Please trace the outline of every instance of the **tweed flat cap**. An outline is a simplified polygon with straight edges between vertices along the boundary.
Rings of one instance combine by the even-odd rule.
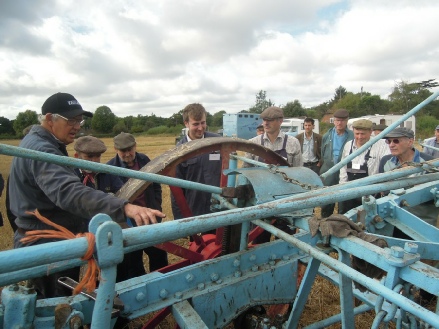
[[[340,118],[344,119],[349,117],[349,112],[345,109],[339,109],[334,113],[334,117],[336,118]]]
[[[264,119],[275,120],[273,119],[283,118],[284,116],[283,110],[281,108],[273,106],[266,108],[260,115],[261,118]]]
[[[136,143],[134,136],[132,134],[121,132],[121,133],[114,137],[114,147],[119,150],[129,148],[135,145]]]
[[[399,127],[397,128],[396,128],[386,135],[385,136],[384,138],[396,138],[401,137],[414,138],[414,132],[410,129],[403,127]]]
[[[372,121],[365,119],[361,119],[354,121],[354,122],[352,126],[353,128],[363,130],[371,130],[373,125]]]
[[[97,138],[92,136],[82,136],[77,139],[75,143],[74,148],[75,151],[84,153],[89,154],[100,154],[104,153],[107,149],[107,148],[103,142]]]

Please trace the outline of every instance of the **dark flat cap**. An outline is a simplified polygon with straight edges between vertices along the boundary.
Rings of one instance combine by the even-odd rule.
[[[345,109],[339,109],[334,113],[334,117],[336,118],[340,118],[344,119],[349,117],[349,112]]]
[[[382,131],[386,129],[388,126],[384,124],[380,124],[373,126],[372,130],[373,129],[374,130],[378,130]]]
[[[439,130],[439,124],[437,127],[436,125],[436,130]]]
[[[263,129],[264,128],[262,124],[258,125],[256,129]]]
[[[360,119],[353,122],[352,127],[356,129],[367,130],[371,130],[373,125],[372,121],[365,119]]]
[[[272,120],[282,118],[284,117],[283,111],[281,108],[273,106],[266,108],[260,115],[261,118],[264,119],[268,119]]]
[[[103,142],[97,138],[92,136],[82,136],[77,139],[74,146],[74,150],[78,152],[89,154],[100,154],[104,153],[107,149],[107,148]]]
[[[401,137],[414,138],[414,132],[410,129],[403,127],[399,127],[397,128],[396,128],[386,135],[385,136],[384,138],[396,138]]]
[[[135,145],[136,143],[134,136],[128,133],[121,132],[121,133],[114,137],[114,147],[119,150],[129,148]]]

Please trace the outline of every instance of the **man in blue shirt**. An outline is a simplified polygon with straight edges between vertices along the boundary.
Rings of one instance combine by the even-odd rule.
[[[424,144],[427,145],[432,146],[436,148],[439,148],[439,125],[437,125],[435,131],[435,136],[424,140]],[[429,155],[433,157],[434,158],[439,158],[439,151],[429,148],[424,146],[423,151],[424,153]]]
[[[353,132],[347,128],[347,124],[349,117],[349,112],[344,109],[339,109],[334,114],[334,127],[328,130],[324,135],[322,139],[321,160],[323,162],[320,169],[320,175],[322,175],[340,161],[342,156],[342,152],[345,144],[353,139]],[[325,186],[331,186],[339,183],[339,175],[340,171],[338,171],[326,177],[323,182]],[[335,204],[329,204],[322,207],[321,214],[323,218],[328,217],[333,214]]]

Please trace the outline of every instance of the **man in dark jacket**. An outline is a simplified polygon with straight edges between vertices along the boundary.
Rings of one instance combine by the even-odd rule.
[[[10,175],[9,193],[11,210],[16,218],[15,222],[18,227],[14,235],[14,248],[19,248],[34,244],[38,244],[56,241],[58,239],[41,239],[35,242],[26,244],[21,242],[27,231],[32,230],[53,229],[28,212],[38,209],[41,214],[53,222],[66,228],[75,234],[82,232],[84,220],[88,220],[99,213],[104,213],[110,216],[115,222],[123,222],[128,217],[132,218],[139,226],[157,222],[156,217],[165,217],[160,211],[137,206],[109,194],[84,186],[72,168],[38,160],[15,157],[12,162]],[[42,125],[35,125],[20,143],[20,147],[61,156],[68,156],[66,145],[71,144],[84,121],[83,116],[91,117],[92,113],[83,110],[81,105],[72,95],[65,93],[58,93],[49,97],[42,106],[42,113],[39,119]],[[75,268],[51,274],[34,280],[35,287],[40,297],[46,298],[64,296],[70,293],[57,284],[58,277],[69,276],[75,280],[79,280],[79,269]]]
[[[182,179],[214,186],[220,186],[221,169],[221,165],[220,153],[213,153],[197,156],[187,160],[178,165],[176,169],[176,178]],[[203,138],[220,137],[220,135],[206,131],[206,122],[207,112],[201,104],[195,103],[186,106],[183,111],[183,120],[185,125],[188,130],[187,135],[182,138],[177,145],[180,145],[195,140],[199,140]],[[211,212],[211,193],[187,189],[183,190],[186,201],[193,216],[203,215]],[[184,217],[176,203],[176,201],[172,196],[172,208],[174,219],[180,219]]]
[[[299,134],[296,136],[301,146],[302,155],[303,159],[303,166],[309,168],[318,174],[319,174],[321,163],[321,151],[322,137],[320,134],[313,132],[315,125],[314,119],[308,117],[304,119],[304,132]]]
[[[107,162],[107,164],[119,167],[135,170],[139,170],[151,161],[148,156],[144,154],[136,152],[136,142],[134,136],[128,133],[123,132],[114,137],[114,148],[116,152],[116,156]],[[124,268],[118,266],[118,281],[124,280],[145,274],[143,263],[143,253],[141,249],[125,255],[126,261],[120,264],[125,264]],[[162,192],[160,184],[156,183],[151,183],[132,203],[162,211]],[[147,247],[143,251],[148,255],[150,271],[154,271],[168,265],[167,253],[164,251],[155,247]],[[128,180],[126,177],[120,177],[125,184]]]

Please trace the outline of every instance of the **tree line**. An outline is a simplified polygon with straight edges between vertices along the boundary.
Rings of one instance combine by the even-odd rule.
[[[350,117],[356,117],[374,114],[402,114],[406,113],[431,95],[430,89],[439,85],[433,78],[425,81],[411,83],[402,80],[396,83],[387,99],[383,99],[378,95],[374,95],[362,89],[356,93],[347,90],[342,86],[337,87],[332,98],[314,107],[306,108],[296,99],[285,104],[275,104],[267,95],[266,91],[261,90],[256,94],[255,105],[239,112],[260,113],[267,107],[276,105],[283,108],[285,117],[297,117],[306,116],[321,119],[325,114],[340,108],[346,108],[350,113]],[[113,135],[122,132],[154,134],[168,133],[178,134],[182,127],[182,109],[167,118],[160,117],[154,114],[148,115],[127,116],[122,118],[116,116],[108,106],[103,105],[97,108],[92,118],[87,118],[83,127],[84,132],[99,135]],[[0,136],[4,138],[21,138],[25,133],[25,128],[38,123],[38,113],[29,109],[18,114],[14,121],[0,116]],[[431,134],[439,123],[439,101],[435,100],[426,106],[417,113],[417,131],[429,130]],[[226,109],[212,114],[208,113],[207,120],[207,126],[221,128],[223,115],[227,113]]]

